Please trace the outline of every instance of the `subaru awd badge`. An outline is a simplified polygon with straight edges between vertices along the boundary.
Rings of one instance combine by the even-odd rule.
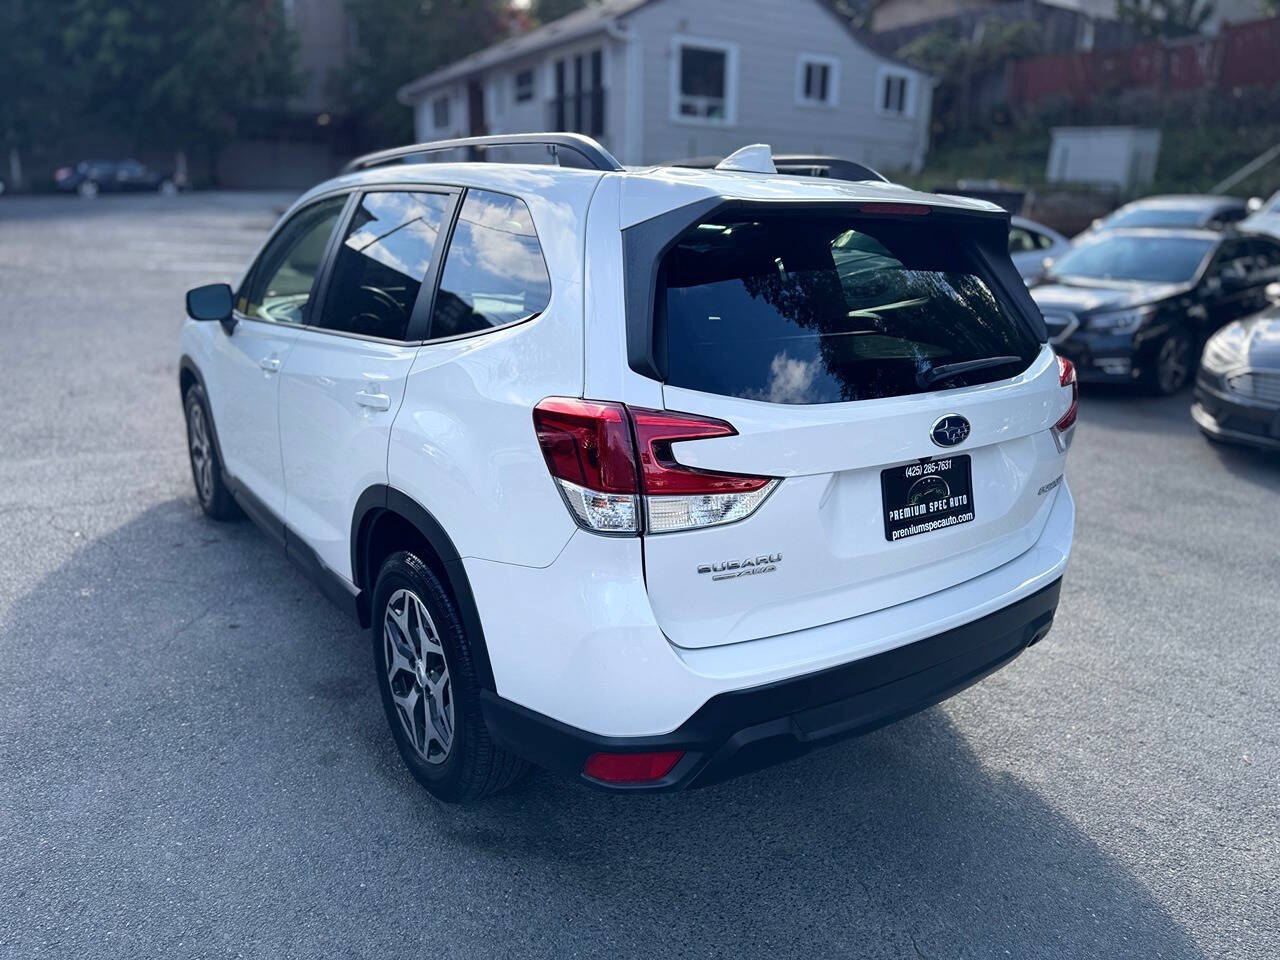
[[[931,440],[940,447],[951,447],[959,444],[966,440],[970,434],[971,430],[969,422],[965,417],[957,414],[949,414],[937,420],[931,428]]]

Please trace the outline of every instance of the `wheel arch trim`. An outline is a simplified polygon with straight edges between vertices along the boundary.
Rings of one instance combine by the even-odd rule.
[[[429,511],[402,491],[382,483],[367,488],[357,500],[353,515],[350,540],[352,574],[354,583],[366,599],[360,614],[362,623],[373,619],[373,578],[377,573],[367,567],[368,541],[377,518],[384,514],[394,515],[412,526],[435,553],[449,590],[458,606],[462,623],[472,647],[479,681],[483,689],[497,692],[478,608],[459,552],[443,526]]]

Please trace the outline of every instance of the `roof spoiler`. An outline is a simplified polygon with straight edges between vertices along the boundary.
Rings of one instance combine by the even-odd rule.
[[[543,145],[560,166],[606,172],[620,172],[624,168],[602,145],[592,138],[573,133],[527,133],[470,137],[423,143],[393,148],[363,155],[352,160],[342,169],[342,175],[362,170],[441,152],[462,149],[467,150],[470,161],[485,161],[485,151],[494,148]]]

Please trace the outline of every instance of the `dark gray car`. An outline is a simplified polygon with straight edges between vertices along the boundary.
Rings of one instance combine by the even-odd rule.
[[[1197,376],[1192,414],[1203,433],[1211,439],[1235,442],[1272,450],[1280,450],[1280,282],[1266,288],[1273,306],[1261,312],[1228,325],[1208,339]]]

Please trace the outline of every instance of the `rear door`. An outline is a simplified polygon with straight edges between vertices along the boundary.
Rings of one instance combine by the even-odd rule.
[[[286,492],[285,517],[291,536],[300,537],[329,569],[351,578],[349,540],[355,501],[368,486],[385,482],[389,430],[403,398],[405,381],[427,327],[435,275],[457,198],[456,190],[424,187],[398,189],[384,188],[363,193],[353,202],[333,256],[324,296],[311,323],[300,331],[285,364],[280,387],[280,436]]]
[[[645,536],[645,574],[652,605],[665,634],[679,646],[700,647],[772,636],[854,617],[939,591],[1007,562],[1033,546],[1045,522],[1064,458],[1049,429],[1069,407],[1071,390],[1061,387],[1057,360],[1041,339],[1024,303],[1009,296],[1010,264],[993,265],[992,252],[1007,258],[1002,236],[979,243],[969,226],[934,216],[825,216],[727,214],[688,231],[664,258],[656,296],[655,347],[666,362],[665,409],[720,419],[732,425],[737,435],[675,443],[671,453],[682,464],[706,470],[782,478],[769,497],[750,517],[732,524]]]

